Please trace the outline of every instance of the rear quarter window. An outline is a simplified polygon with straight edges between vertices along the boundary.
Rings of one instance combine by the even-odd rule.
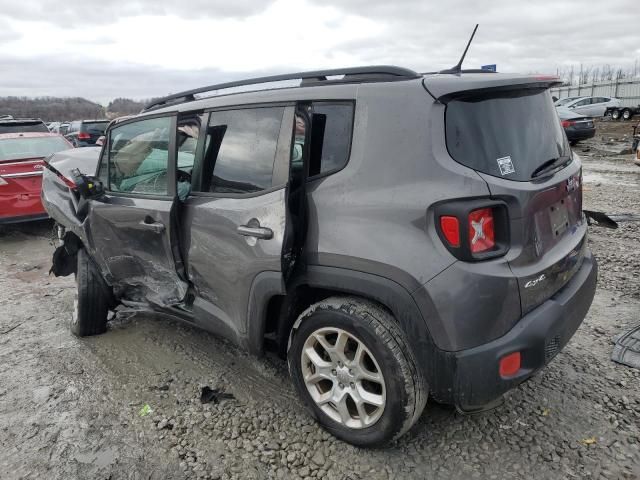
[[[529,181],[535,169],[545,162],[564,156],[570,155],[570,150],[548,89],[524,89],[463,97],[449,101],[446,108],[445,119],[447,148],[451,157],[459,163],[485,174],[517,181]]]
[[[316,102],[312,106],[311,150],[310,154],[309,177],[311,177],[338,170],[344,167],[349,159],[353,125],[354,103],[346,102],[342,103]]]

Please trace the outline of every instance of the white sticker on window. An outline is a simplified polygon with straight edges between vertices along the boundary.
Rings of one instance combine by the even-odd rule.
[[[507,157],[498,158],[497,161],[502,176],[510,174],[515,173],[515,169],[514,167],[510,156],[505,156]]]

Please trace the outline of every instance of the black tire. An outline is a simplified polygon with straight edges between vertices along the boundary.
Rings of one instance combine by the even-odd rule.
[[[288,366],[295,388],[315,419],[331,434],[349,443],[364,447],[378,446],[398,438],[410,429],[420,416],[427,401],[427,386],[416,365],[415,359],[404,333],[390,313],[380,306],[370,301],[351,297],[332,297],[310,307],[299,316],[292,330],[288,350]],[[314,332],[327,327],[341,329],[358,338],[375,358],[383,376],[386,395],[386,403],[379,418],[372,425],[360,428],[351,428],[331,418],[313,400],[305,383],[302,370],[302,352],[305,342]]]
[[[82,248],[77,251],[77,271],[76,275],[77,295],[70,323],[70,329],[73,334],[79,337],[97,335],[105,332],[107,327],[107,317],[109,309],[110,299],[109,290],[98,269],[85,250]]]
[[[620,111],[616,109],[611,112],[611,116],[613,120],[617,120],[620,119]]]
[[[632,112],[630,109],[624,109],[622,112],[622,119],[625,120],[629,120],[633,117]]]

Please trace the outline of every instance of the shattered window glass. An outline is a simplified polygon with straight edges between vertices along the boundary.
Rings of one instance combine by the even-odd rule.
[[[112,191],[158,195],[168,195],[167,175],[169,156],[169,143],[171,136],[171,117],[150,119],[123,125],[112,130],[110,137],[109,164],[109,184]]]

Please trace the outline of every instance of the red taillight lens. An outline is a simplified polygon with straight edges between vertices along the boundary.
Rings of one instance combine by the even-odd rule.
[[[452,216],[440,216],[440,224],[442,232],[445,238],[451,247],[456,247],[456,248],[460,246],[460,234],[459,223],[457,218]]]
[[[470,249],[472,253],[481,253],[495,248],[495,236],[493,211],[490,207],[471,211],[468,217],[468,226]]]
[[[565,120],[561,122],[562,127],[565,128],[574,125],[575,123],[574,121],[566,120]]]
[[[80,140],[88,140],[91,138],[90,134],[89,134],[85,132],[79,132],[77,138]]]
[[[515,352],[505,356],[500,359],[499,366],[499,373],[502,378],[513,376],[520,370],[521,366],[521,352]]]

